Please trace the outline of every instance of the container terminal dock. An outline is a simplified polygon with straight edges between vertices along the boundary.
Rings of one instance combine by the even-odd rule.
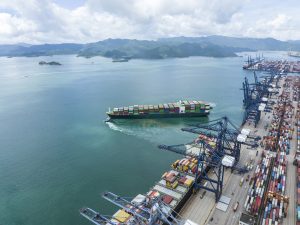
[[[102,197],[120,208],[115,214],[108,216],[87,207],[81,209],[80,214],[95,224],[161,224],[220,225],[253,224],[266,225],[285,225],[300,224],[300,162],[300,113],[300,97],[300,79],[295,76],[287,76],[273,73],[258,78],[254,73],[254,83],[250,83],[246,78],[242,87],[244,97],[244,119],[241,127],[235,126],[226,116],[206,123],[192,124],[182,129],[183,132],[190,132],[192,141],[188,143],[172,145],[158,145],[160,149],[173,152],[182,156],[172,164],[170,170],[165,172],[157,183],[145,194],[139,194],[135,197],[126,198],[110,192],[103,193]]]
[[[248,58],[248,59],[243,66],[243,69],[247,70],[262,71],[282,74],[291,73],[300,73],[300,62],[298,61],[278,60],[266,60],[265,58],[257,57],[257,59]]]

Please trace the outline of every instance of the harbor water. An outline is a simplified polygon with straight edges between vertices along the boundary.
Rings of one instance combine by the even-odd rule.
[[[78,210],[84,206],[88,206],[108,215],[113,213],[116,208],[101,198],[100,194],[106,190],[128,197],[147,192],[169,167],[170,163],[181,156],[157,149],[157,144],[179,144],[189,142],[196,136],[179,130],[188,124],[214,119],[227,115],[237,125],[241,124],[243,110],[241,85],[245,75],[251,77],[251,72],[242,70],[243,57],[223,58],[194,57],[178,59],[152,60],[134,60],[124,63],[112,63],[110,59],[99,57],[87,59],[74,56],[53,56],[53,57],[13,58],[0,58],[0,225],[48,225],[89,224],[85,219],[80,217]],[[208,118],[120,121],[104,124],[108,108],[138,104],[155,104],[173,102],[186,99],[212,102],[215,107]],[[37,65],[41,60],[61,62],[62,66]]]

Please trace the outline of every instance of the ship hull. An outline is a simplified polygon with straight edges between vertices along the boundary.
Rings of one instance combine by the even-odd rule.
[[[208,113],[204,113],[202,112],[200,113],[170,113],[158,114],[160,113],[154,114],[147,114],[129,115],[117,115],[109,114],[107,115],[111,118],[109,119],[148,119],[167,118],[176,118],[195,117],[203,117],[209,115],[209,111]]]

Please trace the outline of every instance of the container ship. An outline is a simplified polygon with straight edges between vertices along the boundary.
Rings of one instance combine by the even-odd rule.
[[[125,107],[114,108],[111,112],[110,108],[107,114],[110,119],[141,119],[164,118],[170,118],[193,117],[197,117],[206,116],[210,113],[211,105],[208,103],[200,101],[184,101],[179,101],[175,103],[162,104],[154,105],[137,105]]]

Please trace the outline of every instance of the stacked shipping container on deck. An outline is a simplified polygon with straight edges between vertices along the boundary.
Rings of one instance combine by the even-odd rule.
[[[179,114],[182,107],[184,108],[184,112],[189,113],[205,113],[205,111],[210,110],[210,105],[201,101],[180,101],[180,102],[164,104],[152,105],[137,105],[126,107],[113,108],[113,115],[134,115],[153,114]]]

